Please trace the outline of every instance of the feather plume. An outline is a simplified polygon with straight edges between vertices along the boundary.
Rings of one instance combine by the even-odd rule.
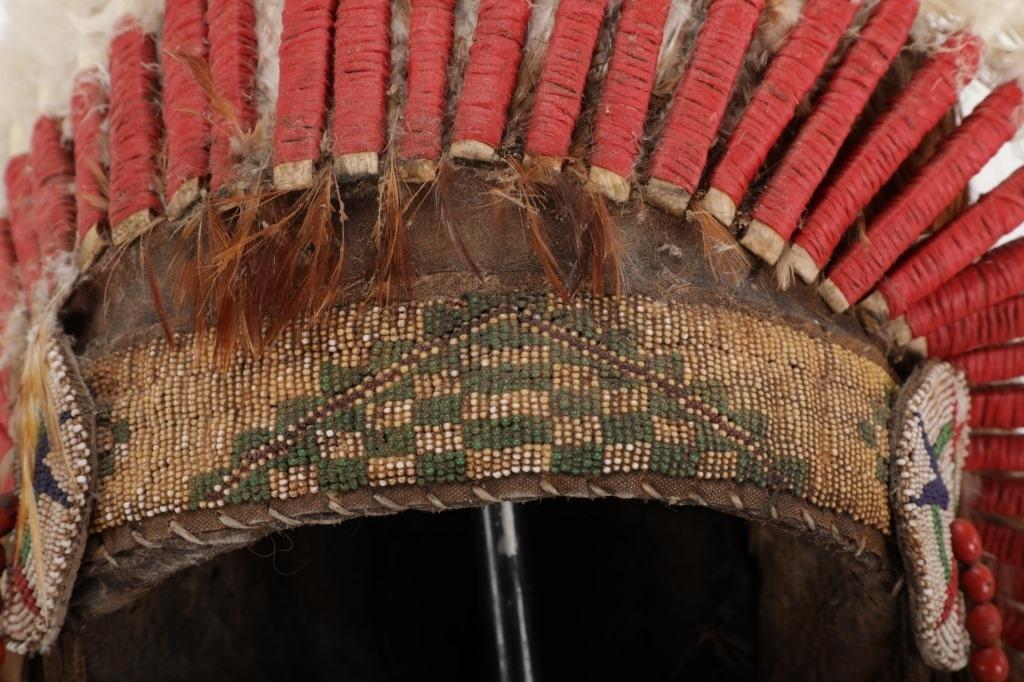
[[[446,156],[440,163],[435,178],[432,182],[430,190],[435,218],[435,222],[443,226],[447,237],[463,261],[474,273],[482,283],[484,276],[474,261],[462,236],[450,205],[450,191],[454,178],[454,168],[450,160]]]
[[[792,286],[795,280],[796,272],[796,265],[794,255],[791,246],[787,245],[784,250],[776,266],[776,278],[777,284],[780,290],[785,291],[789,290]]]
[[[506,157],[509,172],[502,175],[499,185],[491,190],[493,200],[493,219],[496,226],[504,222],[507,210],[511,208],[515,210],[538,261],[547,278],[559,296],[564,300],[570,300],[570,295],[565,285],[565,278],[545,232],[541,209],[541,205],[545,198],[545,186],[551,179],[546,175],[551,171],[538,167],[527,167],[513,157]]]
[[[556,179],[556,208],[562,211],[575,230],[577,261],[570,279],[570,290],[574,295],[581,286],[584,276],[589,274],[592,295],[601,296],[607,293],[606,276],[610,275],[612,293],[617,296],[621,293],[621,261],[617,227],[609,209],[606,197],[594,189],[587,177],[583,164],[570,160]]]
[[[412,269],[409,261],[405,237],[406,225],[405,221],[406,205],[403,204],[402,187],[393,153],[388,153],[385,160],[384,169],[379,184],[379,199],[378,216],[373,229],[373,236],[376,249],[376,260],[372,282],[372,288],[377,301],[383,303],[393,300],[399,292],[412,293]]]
[[[721,281],[735,287],[744,281],[750,272],[752,265],[750,259],[733,234],[705,209],[699,207],[688,212],[689,217],[698,224],[703,243],[703,249],[714,276]]]
[[[295,318],[318,316],[338,299],[344,271],[344,242],[336,223],[343,224],[345,216],[332,170],[327,166],[319,172],[312,186],[298,193],[271,191],[208,198],[206,205],[183,222],[180,242],[183,246],[176,258],[178,307],[191,307],[197,338],[209,323],[215,324],[213,337],[219,363],[228,362],[240,341],[247,352],[259,356]]]

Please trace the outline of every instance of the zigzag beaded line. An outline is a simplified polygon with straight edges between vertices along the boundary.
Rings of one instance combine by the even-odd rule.
[[[963,318],[972,313],[988,308],[1024,291],[1024,237],[1006,244],[988,253],[980,260],[963,271],[931,295],[912,304],[906,312],[903,321],[898,320],[892,325],[901,335],[896,339],[904,344],[909,339],[902,335],[909,334],[909,338],[923,336],[942,326]]]
[[[206,0],[166,0],[162,41],[163,98],[165,103],[162,113],[166,139],[166,151],[165,192],[168,216],[175,217],[199,195],[199,179],[207,176],[209,164],[210,106],[206,94],[190,68],[190,60],[196,68],[208,60],[206,13]]]
[[[61,125],[57,119],[45,116],[37,119],[32,133],[30,162],[32,175],[33,213],[41,257],[45,260],[53,259],[59,254],[73,249],[75,242],[75,198],[73,193],[75,172],[73,155],[70,148],[63,143]]]
[[[834,311],[841,312],[862,298],[967,185],[970,180],[1017,132],[1019,125],[1019,111],[1024,95],[1017,82],[1009,82],[993,91],[942,145],[937,153],[906,189],[897,197],[869,227],[865,240],[853,245],[834,265],[820,290],[826,301]]]
[[[530,0],[481,0],[478,7],[477,24],[455,115],[451,153],[453,157],[483,160],[490,160],[500,142],[506,124],[508,111],[514,94],[531,11]]]
[[[120,24],[118,33],[110,46],[110,166],[109,213],[115,244],[121,243],[119,235],[136,227],[127,221],[148,223],[151,212],[160,211],[161,203],[156,191],[159,172],[158,162],[160,129],[154,99],[157,94],[157,76],[151,65],[157,61],[153,37],[145,33],[133,18],[127,17]]]
[[[830,182],[796,238],[793,247],[796,273],[808,284],[815,281],[859,212],[876,196],[900,166],[956,102],[960,86],[972,78],[979,67],[982,43],[980,39],[969,34],[957,34],[948,40],[915,75],[886,112],[874,124],[849,159]]]
[[[1012,231],[1024,221],[1024,167],[981,199],[918,249],[883,280],[877,290],[888,316],[895,317],[900,315],[916,302],[924,298],[955,277],[1001,238]],[[1009,265],[1024,269],[1024,261],[1019,260]],[[1024,287],[1024,279],[1017,290]]]
[[[104,187],[106,173],[106,141],[103,130],[109,105],[99,70],[92,69],[79,75],[75,81],[71,103],[71,115],[73,144],[77,234],[80,244],[91,230],[106,222],[106,199]]]
[[[626,201],[630,191],[630,180],[642,137],[669,6],[669,0],[624,0],[622,12],[616,30],[612,51],[596,116],[591,161],[591,180],[599,190],[615,201]]]
[[[408,51],[408,72],[401,132],[399,139],[398,155],[401,160],[409,162],[403,168],[408,179],[430,180],[436,171],[436,164],[442,153],[442,126],[447,104],[447,69],[454,38],[454,12],[455,0],[411,0],[411,15]]]
[[[756,29],[758,20],[764,5],[764,0],[712,0],[705,22],[700,31],[692,57],[673,97],[665,127],[654,153],[647,193],[652,202],[671,213],[682,215],[699,184],[711,149],[719,132],[747,51]]]
[[[874,9],[871,17],[850,47],[815,107],[758,201],[752,216],[753,221],[741,242],[770,265],[775,263],[798,225],[803,211],[808,205],[881,79],[905,43],[919,7],[917,0],[882,0]]]
[[[999,304],[977,311],[952,323],[934,330],[922,337],[924,341],[922,351],[935,356],[944,358],[958,355],[983,347],[1001,345],[1024,336],[1024,295],[1019,295]]]
[[[860,0],[807,0],[800,19],[771,63],[753,98],[727,144],[723,157],[712,173],[710,180],[711,189],[703,205],[724,225],[732,225],[736,211],[775,144],[796,113],[796,109],[811,90],[823,72],[827,62],[835,51],[844,32],[850,24]]]
[[[1024,342],[1010,345],[979,349],[950,359],[949,362],[964,371],[968,381],[972,385],[979,385],[1009,380],[1024,376]]]
[[[559,165],[569,151],[572,135],[579,117],[587,78],[608,0],[560,0],[549,44],[539,76],[526,135],[525,152],[528,160],[542,158],[555,159]]]
[[[257,116],[253,100],[257,54],[257,40],[255,32],[255,17],[251,0],[209,0],[207,13],[210,65],[214,89],[230,110],[225,112],[225,106],[213,107],[210,156],[211,188],[217,190],[238,179],[236,170],[237,158],[232,146],[253,131]]]
[[[34,227],[32,212],[33,208],[32,183],[29,154],[14,155],[8,162],[4,176],[6,195],[9,208],[9,227],[22,285],[26,292],[32,293],[38,280],[40,269],[40,251]]]
[[[374,175],[378,172],[378,161],[387,144],[387,94],[390,71],[391,27],[391,0],[339,0],[334,40],[334,70],[332,128],[332,151],[339,174],[343,176]]]
[[[284,6],[280,49],[280,88],[276,106],[274,133],[274,185],[279,189],[295,189],[309,186],[313,180],[313,162],[318,159],[327,119],[333,27],[337,0],[289,0]]]

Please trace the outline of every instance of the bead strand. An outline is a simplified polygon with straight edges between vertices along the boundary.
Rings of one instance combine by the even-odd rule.
[[[964,519],[957,519],[951,525],[952,546],[954,555],[961,565],[961,589],[970,603],[966,621],[966,625],[972,644],[969,666],[973,678],[979,682],[1003,682],[1009,677],[1009,664],[1000,642],[1002,631],[1002,616],[992,600],[996,592],[996,582],[991,570],[981,562],[983,548],[980,534],[972,523]]]

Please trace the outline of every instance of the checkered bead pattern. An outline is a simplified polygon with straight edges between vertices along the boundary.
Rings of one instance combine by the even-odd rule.
[[[227,370],[218,370],[211,343],[183,337],[175,350],[161,339],[101,358],[83,369],[98,405],[99,497],[91,525],[98,531],[166,514],[369,488],[463,484],[519,476],[569,475],[596,481],[609,474],[650,475],[744,483],[787,494],[887,532],[888,413],[894,382],[882,367],[852,352],[793,328],[718,307],[656,302],[647,298],[585,299],[571,304],[540,294],[477,296],[380,307],[359,305],[341,308],[306,327],[295,327],[260,359],[239,355]]]

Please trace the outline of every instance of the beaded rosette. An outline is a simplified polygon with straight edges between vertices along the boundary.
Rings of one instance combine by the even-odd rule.
[[[966,665],[970,644],[965,625],[965,606],[959,587],[957,564],[953,557],[950,525],[955,518],[961,487],[962,471],[967,452],[969,428],[969,394],[963,374],[949,364],[933,361],[919,367],[906,385],[897,406],[893,437],[893,508],[907,575],[915,635],[922,656],[932,667],[956,671]]]
[[[18,523],[3,583],[3,608],[0,625],[9,650],[20,653],[47,649],[60,632],[83,553],[93,494],[91,483],[95,458],[91,440],[94,417],[88,392],[78,373],[77,363],[64,336],[45,338],[40,331],[37,347],[28,351],[29,361],[36,360],[31,373],[36,381],[23,381],[22,433],[36,435],[27,453],[20,453],[21,502]]]

